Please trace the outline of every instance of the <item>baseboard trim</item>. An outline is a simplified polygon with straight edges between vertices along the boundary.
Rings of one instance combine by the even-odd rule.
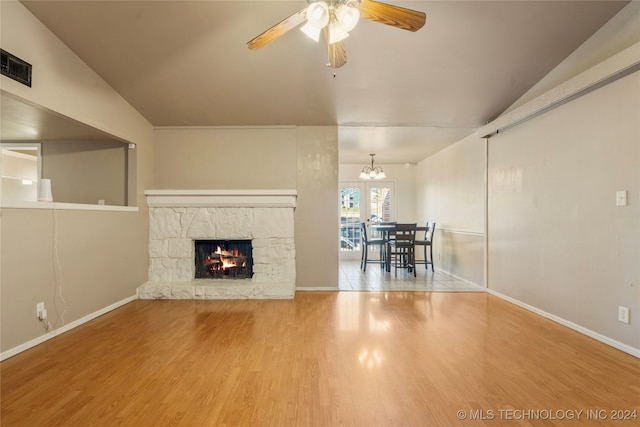
[[[296,287],[296,292],[301,291],[301,292],[308,291],[339,291],[339,289],[336,285],[336,287]]]
[[[457,275],[445,270],[441,269],[439,269],[440,272],[446,274],[455,278],[470,285],[476,286],[480,288],[482,291],[486,291],[486,286],[480,285],[474,282]]]
[[[576,331],[580,333],[631,355],[637,358],[640,358],[640,349],[636,348],[613,339],[586,328],[562,318],[503,294],[490,289],[486,289],[488,293],[518,306]]]
[[[117,302],[111,305],[89,314],[79,319],[64,325],[63,326],[44,335],[40,336],[25,343],[17,346],[4,352],[0,353],[0,361],[7,359],[35,346],[64,333],[113,310],[137,299],[135,295]]]

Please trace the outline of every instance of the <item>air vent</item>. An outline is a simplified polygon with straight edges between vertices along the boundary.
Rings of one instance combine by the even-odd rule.
[[[1,58],[0,62],[1,68],[1,74],[13,79],[30,87],[31,87],[32,71],[32,65],[9,53],[1,49],[0,50]]]

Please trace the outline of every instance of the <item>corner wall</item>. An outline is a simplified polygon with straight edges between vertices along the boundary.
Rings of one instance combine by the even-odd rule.
[[[421,162],[418,167],[418,215],[433,216],[440,210],[439,203],[449,204],[456,194],[461,200],[477,198],[481,191],[477,184],[485,181],[483,173],[464,168],[462,185],[456,185],[457,175],[446,176],[446,170],[465,164],[478,166],[481,158],[482,135],[493,135],[488,142],[488,178],[487,287],[490,292],[632,354],[640,356],[640,207],[640,96],[639,71],[603,86],[608,76],[637,66],[640,53],[640,3],[632,2],[504,114],[472,136]],[[445,243],[452,248],[452,258],[474,265],[467,253],[479,243]],[[455,212],[447,212],[446,216],[464,221],[459,215],[465,215],[478,226],[484,218],[479,209],[466,209],[460,204]],[[618,305],[631,308],[631,325],[617,322]],[[615,207],[615,192],[628,190],[629,206]],[[582,97],[571,96],[589,82],[598,88]],[[431,196],[440,186],[448,189],[441,197]]]
[[[493,291],[635,349],[640,353],[640,244],[640,121],[640,71],[619,80],[492,137],[489,144],[489,230],[489,288]],[[630,307],[632,313],[630,326],[617,321],[618,306]],[[628,206],[616,207],[616,193],[619,189],[628,191]]]
[[[3,49],[32,64],[32,87],[28,87],[2,75],[1,89],[25,100],[86,124],[123,140],[137,143],[151,140],[151,125],[109,85],[91,69],[38,20],[19,1],[0,1],[0,34]]]
[[[99,129],[123,140],[136,143],[136,176],[131,178],[137,185],[139,211],[58,210],[56,206],[36,209],[3,207],[0,211],[1,242],[0,267],[0,350],[5,358],[17,349],[54,335],[63,328],[136,295],[136,287],[146,280],[148,265],[148,220],[142,190],[152,185],[152,127],[108,85],[17,1],[1,1],[0,6],[2,48],[33,64],[33,86],[29,88],[4,76],[0,77],[3,91]],[[48,333],[36,317],[35,305],[43,301],[54,329]]]
[[[606,60],[616,54],[640,42],[640,1],[631,1],[606,24],[555,68],[528,91],[505,112],[509,112],[523,105],[550,90],[561,85],[570,79]]]
[[[506,113],[480,130],[480,135],[493,135],[489,141],[488,287],[490,292],[627,352],[640,357],[640,207],[640,43],[640,3],[631,1],[627,6],[534,87]],[[631,324],[617,322],[618,306],[631,308]],[[616,206],[616,191],[628,190],[628,206]]]
[[[420,162],[417,167],[416,178],[416,207],[417,217],[420,222],[436,222],[436,232],[433,245],[434,267],[484,287],[484,252],[485,236],[484,232],[485,150],[485,142],[476,135],[472,135]]]

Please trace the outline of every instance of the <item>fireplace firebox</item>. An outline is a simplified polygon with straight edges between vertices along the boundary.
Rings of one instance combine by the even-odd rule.
[[[252,244],[251,240],[195,240],[195,279],[249,279],[253,277]]]

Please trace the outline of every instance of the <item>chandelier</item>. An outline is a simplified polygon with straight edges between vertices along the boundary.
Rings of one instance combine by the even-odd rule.
[[[371,158],[371,166],[365,166],[362,170],[359,176],[360,179],[382,179],[386,177],[386,176],[383,170],[380,166],[374,166],[374,158],[375,154],[370,154]]]
[[[355,0],[308,0],[309,4],[305,15],[307,23],[301,27],[301,31],[316,42],[319,42],[320,32],[326,27],[328,27],[329,38],[328,43],[331,44],[342,41],[349,36],[349,32],[355,27],[359,19],[360,15],[358,8],[359,1]]]

